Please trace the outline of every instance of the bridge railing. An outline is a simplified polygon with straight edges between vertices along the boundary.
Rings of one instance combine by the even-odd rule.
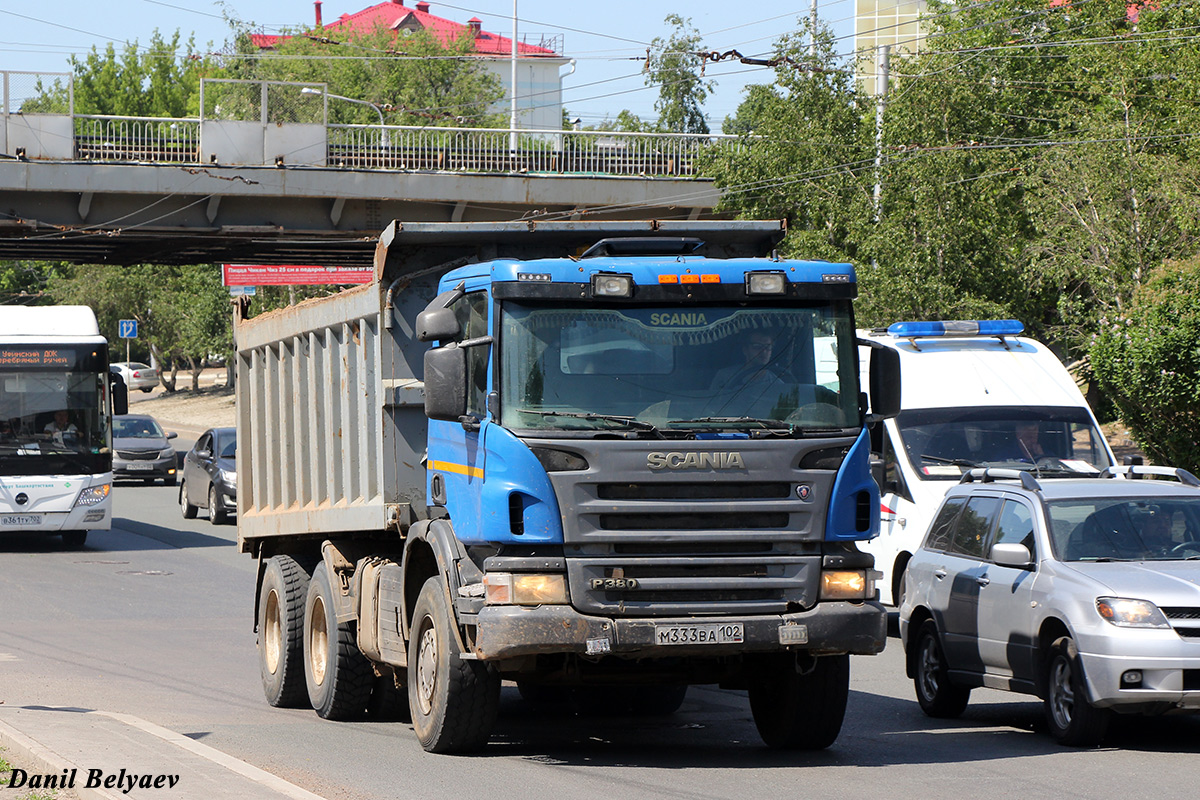
[[[441,171],[475,173],[523,173],[662,177],[679,178],[695,177],[698,156],[714,149],[739,149],[745,142],[737,136],[586,131],[517,130],[517,150],[511,150],[512,130],[504,129],[327,124],[324,162],[311,165],[340,168],[404,171]],[[198,164],[207,161],[201,147],[201,131],[207,121],[183,118],[145,118],[103,115],[73,115],[75,159],[122,163]],[[269,152],[263,163],[275,163]],[[303,164],[288,158],[289,166]]]

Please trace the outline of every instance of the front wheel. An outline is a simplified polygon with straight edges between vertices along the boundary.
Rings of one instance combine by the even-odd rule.
[[[80,530],[76,531],[65,531],[61,533],[63,545],[68,548],[73,549],[77,549],[84,546],[88,533],[86,530]]]
[[[920,707],[928,716],[936,718],[956,718],[963,713],[969,703],[970,689],[953,685],[950,681],[948,665],[945,659],[936,625],[932,620],[925,620],[919,629],[915,655],[914,687]]]
[[[794,655],[789,653],[766,657],[754,669],[750,678],[749,699],[755,724],[764,742],[770,747],[778,749],[816,750],[828,747],[837,739],[843,721],[849,690],[849,655],[818,657],[809,672],[801,671]]]
[[[216,525],[224,524],[227,519],[227,513],[221,505],[221,495],[213,484],[210,488],[208,497],[209,511],[209,517],[211,524]]]
[[[445,753],[467,752],[481,748],[487,742],[498,713],[501,680],[495,668],[485,662],[462,659],[446,598],[439,577],[430,577],[423,586],[415,606],[408,658],[408,691],[414,731],[423,748],[428,752]]]
[[[1075,643],[1068,637],[1061,637],[1052,644],[1046,657],[1046,690],[1044,706],[1050,734],[1063,745],[1081,747],[1095,746],[1104,738],[1111,716],[1111,711],[1094,707],[1088,699],[1081,663]]]
[[[198,510],[197,506],[193,505],[188,501],[186,480],[180,483],[179,492],[179,503],[183,519],[192,519],[196,518]]]

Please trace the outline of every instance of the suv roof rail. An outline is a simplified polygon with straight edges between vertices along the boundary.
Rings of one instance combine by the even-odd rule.
[[[971,483],[977,480],[984,483],[993,482],[997,480],[1015,480],[1020,482],[1022,488],[1032,491],[1041,492],[1041,486],[1033,475],[1026,471],[1007,468],[974,468],[963,474],[960,483]]]
[[[1134,465],[1106,467],[1098,476],[1104,478],[1122,475],[1135,479],[1138,475],[1147,474],[1176,478],[1181,484],[1200,489],[1200,478],[1188,471],[1181,468],[1158,466]]]

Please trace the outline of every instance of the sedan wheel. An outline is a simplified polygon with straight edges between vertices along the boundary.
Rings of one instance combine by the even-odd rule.
[[[225,523],[227,519],[227,514],[221,504],[221,496],[214,484],[210,487],[208,500],[209,510],[209,519],[212,524],[217,525]]]
[[[192,519],[196,518],[198,509],[188,501],[187,492],[187,486],[186,481],[180,482],[179,495],[179,502],[182,515],[184,519]]]

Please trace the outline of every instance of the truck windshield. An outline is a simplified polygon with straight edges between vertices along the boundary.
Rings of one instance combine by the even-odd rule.
[[[709,430],[774,430],[782,433],[853,428],[859,425],[856,345],[849,302],[832,301],[800,307],[693,306],[689,307],[550,307],[509,301],[503,308],[501,327],[501,424],[513,429],[602,431],[623,428],[697,433]]]
[[[104,347],[90,346],[1,345],[0,350],[0,474],[9,476],[102,473],[111,469],[111,456],[108,445],[109,436],[103,411],[107,406],[107,359]]]
[[[1064,474],[1093,473],[1111,465],[1102,437],[1086,409],[1073,407],[966,407],[958,408],[903,410],[896,422],[904,447],[919,477],[929,480],[959,480],[964,472],[974,467],[1011,467],[1029,470],[1033,465],[1044,474]]]

